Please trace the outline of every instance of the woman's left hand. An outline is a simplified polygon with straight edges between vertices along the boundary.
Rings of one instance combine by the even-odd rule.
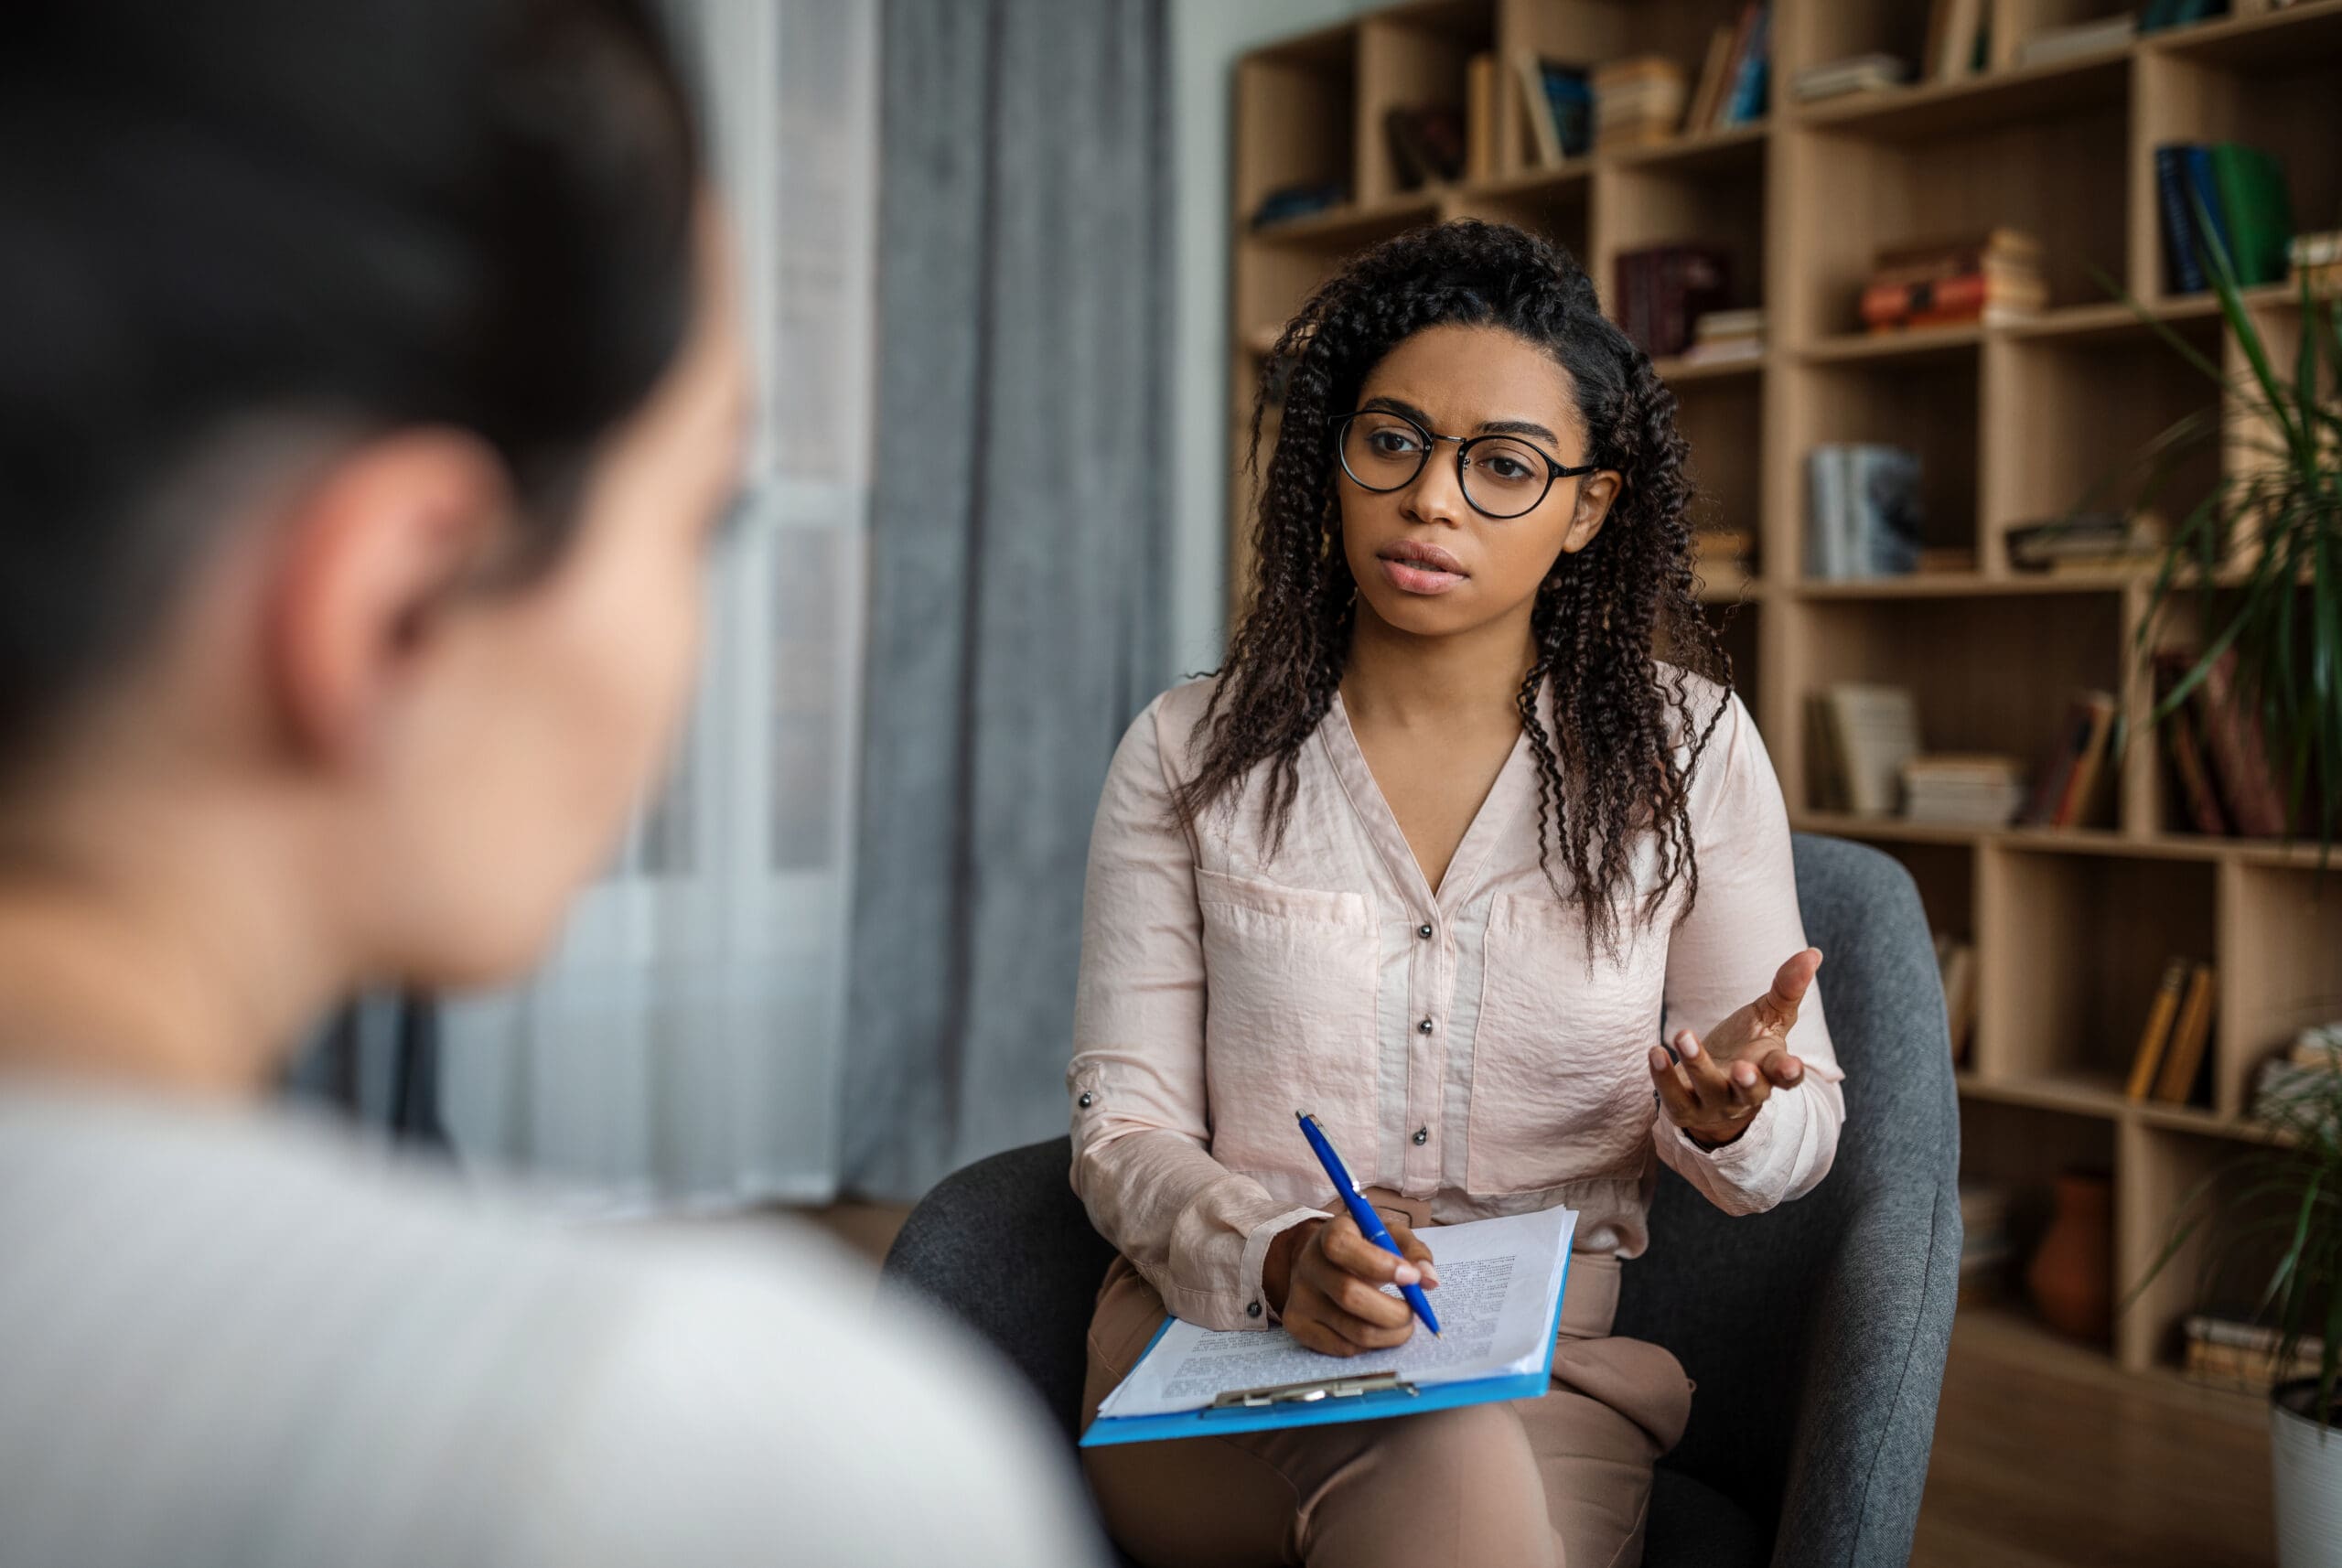
[[[1808,947],[1780,966],[1767,994],[1735,1011],[1712,1030],[1704,1045],[1687,1028],[1673,1036],[1674,1058],[1662,1046],[1650,1048],[1649,1066],[1660,1105],[1670,1119],[1703,1147],[1719,1147],[1738,1138],[1775,1088],[1790,1089],[1802,1080],[1804,1064],[1786,1048],[1786,1039],[1823,955]]]

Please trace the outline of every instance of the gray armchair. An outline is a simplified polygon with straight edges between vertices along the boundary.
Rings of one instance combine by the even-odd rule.
[[[1826,953],[1823,978],[1835,1047],[1847,1069],[1848,1121],[1832,1174],[1811,1196],[1766,1215],[1734,1219],[1714,1209],[1673,1174],[1661,1171],[1648,1255],[1627,1267],[1617,1332],[1667,1346],[1699,1384],[1686,1436],[1658,1470],[1644,1559],[1649,1568],[1899,1564],[1907,1562],[1925,1477],[1952,1315],[1961,1240],[1956,1185],[1958,1130],[1944,1010],[1927,922],[1907,874],[1879,851],[1802,833],[1794,842],[1798,891],[1810,940]],[[885,1263],[888,1278],[924,1290],[988,1338],[1028,1378],[1071,1436],[1079,1418],[1087,1320],[1112,1250],[1094,1233],[1069,1186],[1069,1144],[1062,1138],[995,1155],[953,1174],[915,1208]]]

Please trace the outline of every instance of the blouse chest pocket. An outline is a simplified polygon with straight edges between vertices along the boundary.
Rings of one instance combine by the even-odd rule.
[[[1493,902],[1486,941],[1481,1005],[1475,1040],[1467,1133],[1466,1184],[1476,1195],[1535,1190],[1592,1176],[1633,1175],[1639,1171],[1652,1111],[1646,1052],[1659,1039],[1664,965],[1645,976],[1639,950],[1627,947],[1616,961],[1596,950],[1589,968],[1584,924],[1574,908],[1549,898],[1500,894]]]
[[[1294,1120],[1296,1112],[1312,1112],[1338,1145],[1362,1159],[1376,1146],[1376,1057],[1373,1036],[1380,954],[1373,901],[1360,894],[1298,888],[1198,870],[1206,977],[1206,1062],[1213,1155],[1231,1170],[1252,1172],[1308,1166],[1310,1155]]]

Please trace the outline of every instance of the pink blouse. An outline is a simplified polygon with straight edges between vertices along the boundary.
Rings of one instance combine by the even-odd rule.
[[[1209,687],[1198,682],[1166,693],[1132,725],[1114,757],[1092,833],[1069,1090],[1075,1185],[1093,1222],[1187,1320],[1217,1329],[1268,1326],[1261,1266],[1273,1237],[1333,1205],[1333,1191],[1295,1123],[1295,1111],[1314,1112],[1359,1182],[1428,1199],[1443,1224],[1566,1204],[1581,1211],[1575,1246],[1632,1258],[1645,1250],[1655,1154],[1726,1212],[1755,1213],[1812,1189],[1831,1167],[1844,1107],[1817,982],[1789,1039],[1810,1070],[1796,1090],[1776,1090],[1737,1141],[1704,1151],[1657,1113],[1646,1060],[1649,1047],[1677,1026],[1701,1034],[1766,993],[1779,964],[1804,946],[1782,795],[1762,741],[1739,699],[1695,681],[1698,700],[1728,703],[1693,778],[1690,806],[1701,884],[1696,908],[1683,918],[1680,886],[1654,925],[1622,918],[1618,957],[1587,959],[1581,921],[1538,867],[1536,768],[1525,737],[1515,746],[1434,895],[1370,771],[1338,698],[1299,757],[1299,789],[1281,854],[1269,859],[1258,775],[1187,836],[1168,812]],[[1646,840],[1636,881],[1648,890],[1655,853]]]

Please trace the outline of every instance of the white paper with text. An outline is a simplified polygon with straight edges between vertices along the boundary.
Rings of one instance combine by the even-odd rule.
[[[1543,1365],[1577,1214],[1564,1208],[1421,1230],[1416,1234],[1430,1247],[1441,1283],[1426,1294],[1443,1331],[1436,1338],[1417,1324],[1408,1342],[1392,1349],[1336,1359],[1303,1348],[1282,1329],[1215,1332],[1176,1319],[1098,1411],[1101,1418],[1164,1414],[1204,1408],[1222,1391],[1390,1370],[1423,1387],[1536,1370]]]

